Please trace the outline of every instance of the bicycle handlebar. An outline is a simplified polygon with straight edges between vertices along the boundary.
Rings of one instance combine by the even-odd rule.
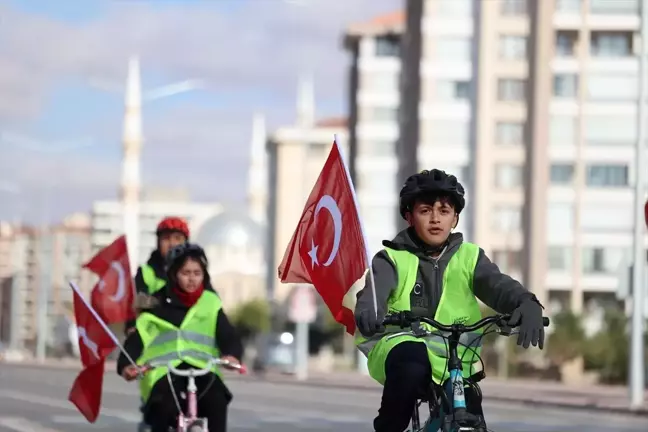
[[[141,367],[140,372],[143,374],[157,367],[163,366],[168,368],[171,373],[178,376],[185,377],[192,376],[196,377],[205,375],[211,372],[212,367],[216,365],[220,365],[237,370],[241,374],[247,374],[247,369],[245,365],[232,363],[230,361],[217,358],[210,358],[207,362],[205,368],[197,369],[199,368],[178,369],[171,364],[176,360],[164,361],[152,361]]]
[[[396,325],[402,328],[410,326],[413,322],[418,321],[426,323],[441,331],[456,333],[463,333],[475,331],[489,324],[494,323],[500,327],[504,327],[508,325],[507,321],[511,318],[511,314],[500,314],[484,318],[472,325],[457,324],[445,325],[438,322],[436,320],[425,317],[420,317],[405,313],[397,313],[399,314],[387,315],[383,321],[383,325]],[[550,323],[549,317],[543,317],[543,326],[548,327]]]

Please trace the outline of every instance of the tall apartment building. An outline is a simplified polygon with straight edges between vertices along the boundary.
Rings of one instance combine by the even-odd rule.
[[[527,286],[555,308],[570,308],[576,312],[592,311],[605,302],[614,301],[622,260],[632,249],[633,199],[637,115],[639,32],[639,0],[595,0],[509,1],[478,2],[479,26],[478,65],[476,145],[477,201],[477,241],[493,250],[503,250],[502,233],[513,232],[513,247],[523,269]]]
[[[5,281],[3,285],[3,307],[2,330],[4,341],[13,343],[15,348],[33,345],[36,339],[39,308],[39,304],[44,289],[48,290],[47,298],[48,326],[50,343],[55,343],[60,326],[64,327],[72,312],[72,292],[68,285],[69,281],[75,281],[83,291],[88,292],[93,281],[92,275],[80,267],[91,257],[90,238],[90,219],[88,215],[76,214],[65,219],[61,224],[41,229],[36,229],[25,227],[4,227],[2,235],[8,253],[1,255],[0,267],[5,269]]]
[[[390,176],[399,168],[438,166],[462,173],[459,178],[467,184],[469,238],[479,244],[503,270],[521,278],[554,311],[563,308],[591,312],[607,301],[615,301],[621,263],[632,247],[634,152],[637,118],[639,23],[639,0],[424,0],[405,1],[405,14],[395,14],[349,29],[346,45],[352,54],[350,139],[361,203],[369,206],[363,175]],[[400,140],[397,151],[389,150],[392,160],[373,170],[365,155],[375,138],[365,132],[370,122],[372,130],[390,130],[382,136],[395,137],[391,127],[397,114],[387,118],[376,99],[393,103],[399,90],[386,90],[384,77],[381,90],[366,96],[378,76],[386,77],[385,69],[392,71],[391,80],[400,80]],[[399,56],[395,40],[405,32]],[[383,185],[391,180],[382,177]]]
[[[362,215],[371,252],[375,253],[382,248],[382,241],[393,237],[400,225],[398,211],[398,193],[406,177],[421,169],[439,168],[455,174],[463,184],[468,185],[469,141],[471,110],[470,98],[472,25],[471,11],[458,7],[463,0],[425,2],[423,20],[417,24],[424,37],[420,40],[408,40],[409,48],[416,51],[417,56],[412,56],[410,51],[402,52],[403,34],[406,27],[406,14],[401,11],[350,26],[345,37],[345,46],[352,56],[350,88],[350,139],[352,163]],[[469,238],[470,204],[460,219],[459,229]],[[404,160],[409,152],[416,153],[413,164]],[[415,63],[414,78],[410,76],[411,62]]]

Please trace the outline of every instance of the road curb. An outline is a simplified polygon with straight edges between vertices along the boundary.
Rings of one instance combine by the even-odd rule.
[[[642,408],[637,410],[621,407],[612,407],[603,405],[548,401],[544,399],[522,398],[510,396],[494,395],[485,395],[485,401],[513,403],[520,405],[538,406],[548,408],[557,408],[570,409],[584,411],[595,411],[613,414],[618,414],[629,415],[635,417],[644,417],[648,418],[648,408]],[[348,390],[365,391],[381,391],[380,385],[362,384],[355,384],[312,379],[303,381],[299,381],[288,378],[270,376],[250,375],[248,376],[236,376],[232,380],[253,381],[258,381],[276,384],[304,386],[319,386],[327,388],[335,388]]]

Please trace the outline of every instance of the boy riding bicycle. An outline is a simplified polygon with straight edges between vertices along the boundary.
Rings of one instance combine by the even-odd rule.
[[[381,323],[387,314],[410,311],[413,315],[433,318],[446,324],[458,323],[471,324],[482,318],[477,298],[499,313],[513,313],[509,325],[520,326],[518,345],[528,348],[530,344],[542,348],[544,343],[543,308],[535,296],[510,277],[501,273],[477,245],[463,241],[462,233],[452,233],[465,206],[464,188],[453,175],[435,169],[410,176],[400,192],[400,213],[410,226],[392,240],[383,242],[385,248],[376,254],[372,262],[378,311],[376,316],[371,289],[364,288],[358,295],[355,313],[357,327],[361,335],[357,341],[359,349],[367,356],[370,375],[384,386],[381,406],[374,422],[375,432],[400,432],[407,429],[417,398],[425,392],[431,382],[442,384],[448,378],[446,366],[447,358],[428,348],[424,340],[408,335],[386,337],[389,333]],[[465,391],[467,410],[474,415],[483,416],[480,397],[468,386]],[[472,371],[472,365],[480,349],[473,348],[459,347],[459,353],[464,365],[464,371]]]

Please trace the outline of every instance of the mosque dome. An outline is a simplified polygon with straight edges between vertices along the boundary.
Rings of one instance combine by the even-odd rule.
[[[250,217],[247,213],[239,211],[225,211],[207,220],[198,231],[198,235],[195,238],[196,242],[204,247],[216,246],[231,247],[263,247],[265,242],[265,235],[264,228]]]

